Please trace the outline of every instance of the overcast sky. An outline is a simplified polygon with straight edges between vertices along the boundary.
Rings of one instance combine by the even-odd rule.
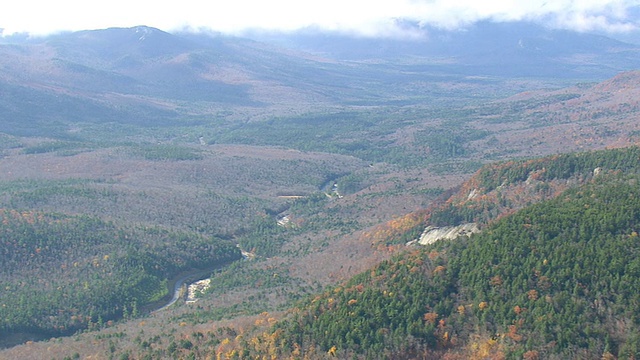
[[[243,31],[260,29],[289,31],[308,27],[341,31],[368,36],[402,36],[409,32],[400,25],[404,21],[447,28],[455,28],[471,24],[479,20],[507,21],[512,20],[529,20],[557,28],[565,28],[586,31],[622,32],[640,29],[640,0],[506,0],[502,1],[456,0],[208,0],[153,1],[147,0],[82,0],[12,0],[0,6],[0,27],[5,35],[20,32],[42,35],[60,31],[93,29],[146,25],[169,31],[184,29],[208,29],[225,33],[239,34]]]

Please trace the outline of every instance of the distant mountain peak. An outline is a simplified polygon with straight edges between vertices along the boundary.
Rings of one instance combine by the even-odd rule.
[[[160,30],[153,28],[145,26],[139,26],[132,28],[135,32],[135,33],[140,35],[139,39],[137,40],[141,41],[144,41],[147,37],[152,35],[155,33],[160,31]]]

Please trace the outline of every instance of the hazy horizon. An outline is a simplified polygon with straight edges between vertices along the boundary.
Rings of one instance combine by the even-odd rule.
[[[433,27],[445,29],[457,29],[466,27],[479,21],[526,21],[552,28],[622,35],[640,30],[640,3],[636,0],[531,1],[526,3],[515,1],[496,1],[480,3],[470,0],[410,0],[369,2],[361,0],[344,1],[328,0],[322,2],[309,0],[304,1],[276,0],[267,3],[253,0],[240,0],[233,3],[207,3],[202,1],[188,0],[177,3],[160,3],[147,1],[129,2],[119,1],[92,3],[66,0],[53,3],[43,1],[27,0],[4,5],[0,14],[0,33],[4,36],[20,33],[39,36],[68,31],[90,30],[117,27],[150,26],[169,32],[182,31],[208,31],[237,35],[253,31],[267,31],[286,32],[307,29],[326,30],[367,37],[392,37],[399,38],[420,36],[422,27]]]

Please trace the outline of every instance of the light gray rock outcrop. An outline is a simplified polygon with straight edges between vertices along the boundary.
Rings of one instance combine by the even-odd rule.
[[[469,236],[474,233],[479,233],[480,229],[476,223],[468,223],[457,226],[437,227],[429,226],[425,228],[419,239],[411,241],[406,245],[412,245],[416,243],[422,245],[427,245],[443,239],[452,240],[460,236]]]

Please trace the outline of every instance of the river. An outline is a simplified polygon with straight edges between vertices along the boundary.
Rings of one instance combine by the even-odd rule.
[[[200,280],[210,276],[213,272],[218,271],[238,260],[232,260],[204,269],[187,271],[180,274],[169,280],[167,285],[169,294],[157,301],[140,307],[143,313],[154,313],[165,310],[175,303],[180,298],[181,288],[184,284]],[[64,334],[33,331],[25,332],[17,332],[9,334],[0,334],[0,350],[23,344],[28,341],[41,341],[62,336],[70,336],[74,334],[76,330]]]
[[[170,292],[173,287],[173,293],[171,298],[167,302],[168,294],[164,299],[145,307],[149,312],[154,313],[165,310],[171,306],[180,298],[182,286],[208,277],[214,272],[220,270],[234,262],[234,261],[221,264],[214,267],[203,270],[199,270],[185,273],[179,275],[173,279],[168,283],[168,289]]]

